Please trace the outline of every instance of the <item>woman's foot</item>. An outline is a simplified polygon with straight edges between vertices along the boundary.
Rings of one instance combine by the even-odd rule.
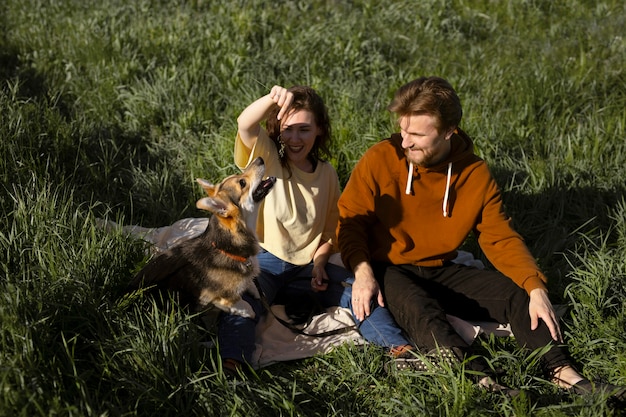
[[[392,358],[397,358],[408,352],[413,352],[414,350],[413,346],[412,346],[408,344],[407,345],[403,345],[395,347],[390,348],[389,353]]]
[[[230,358],[226,358],[222,360],[222,368],[223,372],[227,379],[237,379],[241,377],[244,371],[242,363],[234,359]]]

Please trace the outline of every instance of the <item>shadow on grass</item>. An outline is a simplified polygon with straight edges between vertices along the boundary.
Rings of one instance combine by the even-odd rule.
[[[112,210],[145,225],[154,226],[168,224],[182,217],[197,213],[193,204],[196,190],[184,166],[177,161],[177,149],[162,138],[162,121],[148,119],[144,127],[137,131],[128,131],[120,127],[118,120],[108,124],[94,115],[79,111],[80,102],[71,92],[55,93],[50,90],[45,76],[39,73],[27,62],[22,62],[16,51],[9,47],[0,52],[0,80],[8,101],[6,105],[11,113],[8,117],[15,128],[7,131],[4,147],[7,156],[4,162],[5,177],[13,184],[28,184],[34,176],[63,186],[72,191],[77,201],[105,203],[98,209]],[[124,108],[114,109],[123,121]]]
[[[503,192],[503,201],[508,214],[512,219],[514,228],[520,233],[542,269],[549,276],[549,284],[552,295],[558,297],[562,295],[565,288],[568,284],[567,275],[572,270],[571,257],[567,258],[568,254],[575,252],[582,239],[601,240],[610,245],[617,244],[618,237],[615,233],[616,220],[612,217],[626,196],[626,186],[620,184],[612,189],[602,189],[590,186],[574,186],[580,180],[564,174],[557,185],[553,185],[538,193],[530,194],[515,186],[523,183],[526,178],[522,173],[496,168],[492,170],[498,184],[508,184],[510,189]],[[488,262],[481,253],[474,238],[470,237],[464,247],[480,257],[484,262]],[[515,178],[515,184],[511,187],[511,178]],[[553,300],[558,303],[563,300]]]

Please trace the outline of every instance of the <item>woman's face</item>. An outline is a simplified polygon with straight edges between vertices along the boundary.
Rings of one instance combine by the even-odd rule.
[[[308,172],[312,172],[313,168],[311,161],[307,158],[315,143],[316,138],[321,132],[315,121],[315,118],[312,112],[305,110],[301,110],[288,113],[281,121],[281,138],[285,145],[285,150],[287,158],[297,167]]]

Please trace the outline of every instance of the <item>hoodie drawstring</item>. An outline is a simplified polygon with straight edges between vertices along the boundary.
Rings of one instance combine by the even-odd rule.
[[[412,162],[410,162],[409,167],[407,181],[406,189],[405,190],[405,194],[409,195],[411,193],[411,189],[413,176],[414,167]]]
[[[451,180],[452,168],[452,162],[449,162],[448,165],[446,183],[446,187],[443,200],[443,206],[442,208],[444,217],[448,217],[449,211],[448,212],[449,202],[449,196]],[[407,183],[405,191],[405,194],[409,195],[411,192],[413,176],[414,166],[410,161],[407,179]]]
[[[447,174],[446,187],[443,202],[443,215],[444,217],[448,217],[449,193],[451,180],[452,166],[452,162],[449,162],[448,167]]]

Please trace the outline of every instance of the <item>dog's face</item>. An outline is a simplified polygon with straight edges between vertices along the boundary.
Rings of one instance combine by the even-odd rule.
[[[209,211],[225,219],[237,220],[242,219],[250,230],[255,230],[258,203],[264,199],[275,183],[275,177],[270,177],[264,180],[265,166],[263,159],[258,157],[248,165],[242,173],[237,175],[231,175],[218,184],[214,185],[204,179],[196,179],[203,188],[208,196],[197,201],[196,207]]]

